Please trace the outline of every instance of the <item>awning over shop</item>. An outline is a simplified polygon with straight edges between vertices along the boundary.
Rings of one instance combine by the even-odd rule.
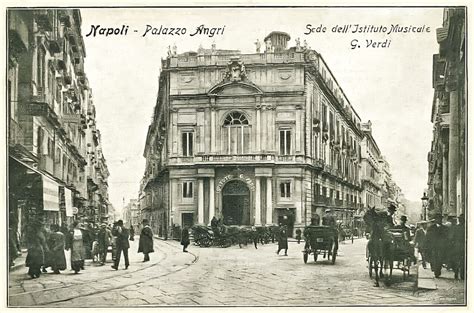
[[[59,213],[59,184],[44,175],[42,175],[43,189],[43,210],[48,211],[58,211]]]
[[[73,205],[72,192],[70,189],[66,188],[64,188],[65,194],[65,200],[66,216],[68,217],[72,217],[74,213],[73,210]]]

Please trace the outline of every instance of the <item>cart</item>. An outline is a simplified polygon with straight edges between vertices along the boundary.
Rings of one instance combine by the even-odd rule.
[[[214,233],[210,227],[203,225],[194,225],[192,228],[192,232],[195,244],[201,247],[210,247],[213,243],[214,237]]]
[[[402,229],[389,229],[388,231],[391,236],[393,244],[392,253],[392,258],[391,258],[394,263],[394,268],[401,270],[403,273],[403,279],[410,275],[410,267],[412,262],[413,254],[413,247],[410,243],[405,237]]]
[[[317,261],[318,255],[322,255],[323,259],[327,257],[328,260],[331,260],[332,264],[335,264],[338,248],[338,234],[337,230],[333,227],[327,226],[307,226],[304,231],[305,244],[305,248],[303,251],[303,259],[305,264],[307,263],[309,255],[313,254],[315,263]]]

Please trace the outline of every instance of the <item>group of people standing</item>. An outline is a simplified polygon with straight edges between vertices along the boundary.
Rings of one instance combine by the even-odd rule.
[[[443,216],[437,213],[432,221],[419,223],[418,228],[415,233],[414,242],[415,246],[422,256],[422,266],[426,269],[426,262],[430,262],[430,267],[436,277],[440,277],[443,264],[447,268],[453,270],[455,279],[464,279],[465,259],[465,221],[464,214],[460,214],[456,221],[456,217],[449,217],[443,224]]]
[[[38,278],[42,273],[47,273],[47,268],[51,267],[54,273],[58,274],[67,268],[66,255],[66,251],[70,251],[70,267],[76,274],[85,269],[85,262],[86,258],[94,258],[97,253],[100,265],[104,265],[109,248],[112,244],[115,248],[112,258],[114,263],[111,267],[117,271],[121,257],[123,253],[126,270],[130,264],[128,254],[128,250],[130,247],[129,241],[133,241],[135,236],[133,226],[129,229],[125,228],[122,220],[118,221],[111,227],[103,222],[97,231],[93,232],[93,241],[87,240],[91,235],[88,228],[81,223],[75,221],[71,224],[69,229],[60,229],[59,225],[55,224],[50,225],[49,230],[46,230],[44,222],[41,218],[37,218],[30,223],[27,233],[27,246],[28,250],[26,259],[25,266],[29,268],[28,275],[32,278]],[[154,252],[153,245],[153,233],[149,225],[148,220],[144,219],[140,237],[138,251],[144,255],[143,263],[151,260],[149,254]]]

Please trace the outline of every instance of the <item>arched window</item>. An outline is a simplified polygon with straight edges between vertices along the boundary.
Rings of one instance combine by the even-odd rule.
[[[249,153],[250,137],[250,128],[248,120],[245,115],[239,112],[235,111],[228,114],[224,120],[223,127],[223,141],[222,139],[223,147],[223,152],[229,154],[240,154]]]

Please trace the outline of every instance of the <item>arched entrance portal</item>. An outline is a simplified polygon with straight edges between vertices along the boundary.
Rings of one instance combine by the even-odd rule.
[[[222,191],[222,208],[223,220],[225,224],[230,225],[234,224],[241,225],[250,225],[250,192],[246,184],[239,180],[234,180],[227,182]]]

